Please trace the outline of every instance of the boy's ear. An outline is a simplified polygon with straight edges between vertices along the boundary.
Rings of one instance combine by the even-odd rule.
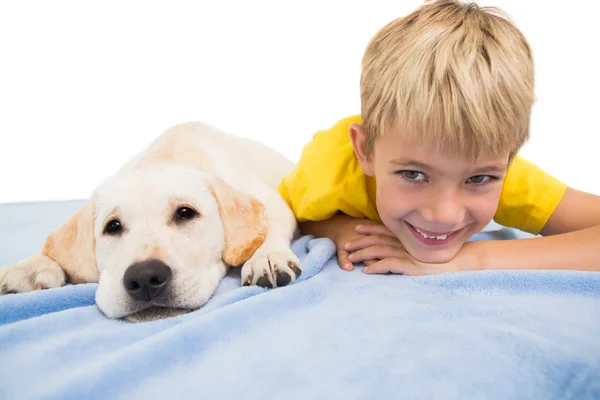
[[[352,123],[349,128],[349,132],[353,147],[358,161],[363,171],[366,175],[373,176],[375,175],[373,161],[372,157],[367,156],[366,147],[366,138],[364,129],[361,124],[356,123]]]

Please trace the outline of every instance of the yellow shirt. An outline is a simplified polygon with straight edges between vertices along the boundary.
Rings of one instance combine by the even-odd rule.
[[[282,181],[279,187],[279,192],[291,208],[299,222],[325,220],[340,212],[356,218],[365,218],[380,222],[375,202],[376,186],[374,178],[368,176],[363,173],[355,156],[349,134],[349,126],[353,123],[360,123],[360,116],[352,116],[339,121],[330,129],[317,132],[311,141],[304,147],[301,158],[294,168]],[[517,156],[510,165],[504,181],[498,208],[494,218],[497,223],[534,234],[539,233],[558,204],[567,187],[564,183],[547,174],[530,162]]]

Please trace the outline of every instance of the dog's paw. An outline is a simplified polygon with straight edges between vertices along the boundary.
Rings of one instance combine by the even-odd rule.
[[[263,250],[259,249],[242,267],[241,276],[242,285],[246,286],[255,285],[267,288],[273,288],[285,286],[294,282],[302,273],[300,261],[290,249],[280,250]]]
[[[66,281],[65,271],[55,262],[42,254],[38,254],[10,266],[0,267],[0,295],[5,294],[28,292],[30,291],[60,287],[65,285]]]

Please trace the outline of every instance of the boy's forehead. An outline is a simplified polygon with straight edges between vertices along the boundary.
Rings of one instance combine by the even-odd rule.
[[[387,123],[376,133],[371,135],[371,152],[378,148],[391,148],[395,150],[402,148],[422,149],[428,153],[446,153],[460,156],[473,162],[485,159],[502,157],[513,153],[519,149],[521,145],[519,140],[512,131],[504,125],[492,127],[488,130],[478,125],[476,130],[468,120],[459,121],[451,118],[446,120],[443,115],[430,115],[430,117],[401,119],[397,116]]]
[[[384,161],[396,164],[409,164],[427,166],[437,166],[449,163],[474,167],[483,166],[494,166],[500,168],[505,168],[508,164],[511,152],[509,150],[497,152],[491,152],[483,153],[476,157],[471,156],[459,148],[450,146],[445,147],[426,139],[422,140],[408,140],[400,135],[386,134],[378,138],[375,145],[375,156],[379,155]]]

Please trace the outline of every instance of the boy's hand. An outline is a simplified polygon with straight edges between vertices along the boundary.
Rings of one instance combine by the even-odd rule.
[[[350,271],[354,269],[353,261],[348,258],[350,253],[346,247],[347,244],[366,239],[369,237],[357,231],[357,226],[363,226],[374,227],[378,225],[374,222],[369,220],[352,219],[340,226],[334,238],[333,237],[336,247],[339,266],[346,271]],[[361,260],[355,262],[375,262],[375,259],[369,259],[367,260]]]
[[[362,271],[371,274],[381,274],[390,273],[406,275],[423,275],[457,271],[458,270],[453,260],[447,263],[437,264],[422,263],[412,257],[404,248],[396,236],[383,225],[379,224],[361,224],[356,226],[356,230],[361,236],[353,240],[344,247],[349,253],[348,258],[350,263],[363,262],[367,265]]]
[[[358,236],[349,242],[344,243],[344,248],[348,253],[349,262],[362,262],[366,265],[370,265],[386,257],[399,254],[405,251],[401,243],[397,238],[385,225],[372,222],[368,224],[362,223],[355,225],[355,230]]]
[[[362,238],[364,235],[356,231],[356,225],[370,226],[379,224],[375,222],[367,219],[360,219],[351,217],[341,213],[325,220],[315,221],[308,221],[300,223],[300,231],[304,234],[314,235],[316,237],[324,237],[328,238],[334,242],[336,246],[338,262],[340,267],[345,270],[350,271],[353,269],[353,264],[348,258],[349,252],[344,248],[345,244],[351,241]],[[367,262],[373,261],[377,260],[368,260]]]

